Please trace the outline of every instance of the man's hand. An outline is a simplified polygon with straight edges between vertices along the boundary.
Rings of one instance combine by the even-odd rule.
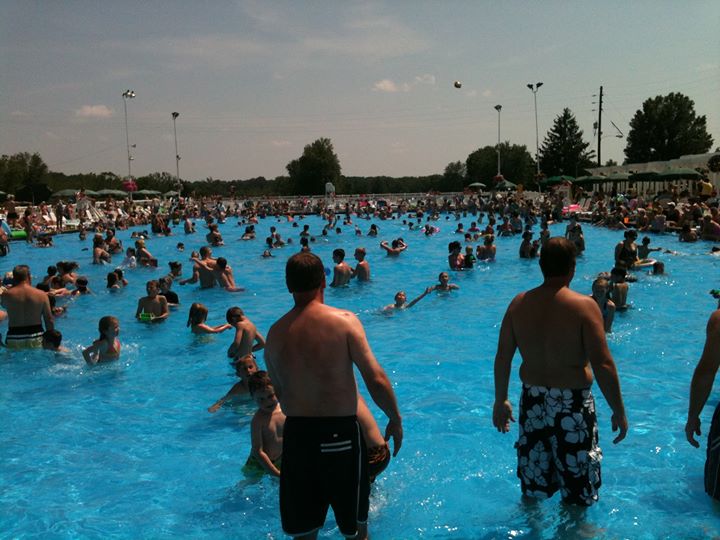
[[[506,400],[502,402],[495,402],[493,409],[493,424],[499,432],[506,433],[510,431],[510,421],[515,422],[512,412],[512,407],[509,401]]]
[[[699,443],[694,437],[694,435],[701,436],[701,423],[699,417],[693,418],[688,418],[685,428],[686,437],[689,443],[694,447],[699,448]]]
[[[612,431],[614,432],[619,430],[618,434],[613,441],[613,444],[617,444],[624,439],[627,433],[628,429],[628,422],[626,417],[624,414],[618,418],[614,413],[611,418]]]
[[[392,421],[394,420],[389,420],[386,429],[384,438],[387,443],[392,436],[393,442],[393,458],[397,455],[402,445],[403,437],[403,430],[402,425],[400,420]]]

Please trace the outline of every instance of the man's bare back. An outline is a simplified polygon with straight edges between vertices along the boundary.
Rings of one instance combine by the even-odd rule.
[[[53,319],[50,309],[48,295],[44,292],[31,286],[30,282],[26,281],[18,284],[5,291],[1,298],[0,302],[7,310],[10,328],[17,327],[26,327],[40,325],[44,320],[46,330],[51,330],[54,328]]]
[[[343,261],[335,265],[334,270],[333,280],[330,286],[333,287],[337,287],[342,286],[348,284],[351,278],[352,274],[352,269],[347,263]]]
[[[589,327],[598,323],[602,324],[602,317],[597,305],[592,299],[564,287],[558,290],[541,286],[516,296],[510,306],[507,315],[511,323],[513,333],[522,357],[522,363],[520,367],[520,378],[525,384],[562,388],[584,388],[591,385],[593,378],[582,337]]]
[[[235,337],[233,342],[228,349],[228,357],[235,358],[241,358],[263,348],[265,344],[265,339],[257,330],[256,326],[244,315],[242,319],[231,323],[235,329]]]

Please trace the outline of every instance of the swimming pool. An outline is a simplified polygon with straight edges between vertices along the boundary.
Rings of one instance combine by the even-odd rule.
[[[530,507],[521,504],[515,469],[516,426],[504,436],[492,428],[493,362],[501,317],[514,294],[541,281],[537,262],[517,259],[520,238],[498,238],[497,262],[451,276],[461,289],[449,295],[430,294],[409,311],[384,316],[379,310],[402,288],[412,300],[447,267],[447,243],[454,239],[455,219],[439,222],[439,235],[429,238],[404,226],[401,220],[378,221],[379,238],[356,237],[349,226],[325,240],[320,237],[321,220],[312,216],[305,220],[319,239],[312,248],[331,267],[331,249],[344,247],[350,260],[355,246],[367,247],[373,281],[326,292],[326,302],[359,314],[375,353],[393,381],[404,420],[405,442],[399,455],[377,481],[371,501],[370,532],[374,538],[661,538],[665,537],[704,538],[720,535],[720,507],[705,496],[702,486],[705,437],[718,394],[714,391],[703,413],[702,450],[690,448],[684,438],[689,382],[703,346],[706,320],[716,303],[706,292],[717,285],[719,259],[708,254],[708,243],[679,244],[675,236],[653,236],[653,244],[679,251],[678,255],[660,254],[669,275],[658,277],[641,274],[628,295],[634,309],[617,315],[609,344],[618,365],[630,426],[628,438],[617,446],[611,444],[610,412],[595,384],[604,461],[600,501],[580,517],[562,508],[557,497]],[[39,280],[47,266],[61,259],[77,259],[96,295],[78,298],[57,322],[71,355],[0,353],[0,532],[10,538],[283,538],[279,520],[276,481],[266,477],[255,483],[240,473],[250,448],[249,427],[253,406],[225,408],[213,415],[206,409],[235,382],[224,353],[233,335],[193,336],[185,326],[190,303],[197,301],[209,306],[208,324],[222,324],[226,308],[239,304],[263,332],[293,304],[283,282],[284,262],[297,248],[298,229],[270,218],[260,221],[257,241],[238,242],[243,230],[231,221],[220,227],[227,246],[214,249],[214,255],[228,258],[245,293],[231,293],[174,285],[183,305],[163,325],[145,325],[132,318],[146,281],[165,274],[170,259],[184,262],[184,278],[190,275],[189,251],[202,245],[203,233],[150,239],[148,249],[161,260],[161,269],[126,270],[129,287],[112,295],[104,287],[108,267],[90,265],[91,254],[74,234],[57,237],[55,249],[37,249],[13,242],[11,255],[0,261],[2,272],[27,261]],[[579,259],[573,289],[588,293],[596,272],[611,269],[613,247],[623,234],[586,226],[587,253]],[[119,317],[123,350],[120,362],[88,368],[79,352],[96,338],[98,318],[109,313]],[[262,241],[272,224],[297,244],[275,251],[276,258],[261,259]],[[386,257],[378,242],[402,236],[411,247],[398,258]],[[516,356],[510,393],[516,411],[519,393]],[[323,537],[339,538],[331,513]],[[553,234],[563,234],[565,224],[552,226]],[[357,223],[365,233],[371,223],[360,219]],[[179,240],[187,245],[185,253],[176,252]],[[118,234],[130,246],[129,230]],[[385,418],[376,413],[383,430]]]

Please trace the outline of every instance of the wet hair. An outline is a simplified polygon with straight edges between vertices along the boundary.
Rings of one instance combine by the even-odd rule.
[[[448,252],[451,253],[455,250],[461,250],[462,248],[462,244],[458,241],[453,241],[448,244]]]
[[[201,324],[206,320],[208,312],[208,308],[200,303],[194,303],[190,306],[187,324],[188,327],[195,324]]]
[[[216,261],[216,266],[221,269],[224,270],[226,269],[227,265],[227,261],[225,258],[221,257],[219,257]]]
[[[610,284],[610,283],[606,278],[602,277],[598,277],[593,281],[592,285],[593,289],[596,286],[600,286],[606,288],[606,289],[609,294]]]
[[[119,278],[118,274],[114,271],[113,272],[109,272],[107,275],[107,288],[111,288],[114,285],[118,283],[119,279]]]
[[[651,240],[648,236],[644,236],[642,240],[642,244],[648,244],[652,241]]]
[[[202,259],[203,258],[207,256],[211,253],[211,248],[207,246],[204,246],[200,248],[199,253]]]
[[[290,257],[286,264],[286,282],[289,292],[294,293],[306,292],[318,289],[323,285],[325,276],[323,264],[319,257],[309,252],[300,252]]]
[[[98,328],[100,335],[99,339],[104,339],[104,335],[103,332],[107,330],[114,324],[118,324],[119,322],[117,318],[113,316],[105,316],[100,319],[98,324]]]
[[[52,276],[51,277],[57,274],[57,267],[54,265],[50,265],[49,267],[48,265],[47,272],[48,276]]]
[[[267,372],[267,371],[262,370],[254,373],[249,377],[247,382],[250,395],[253,396],[256,392],[272,387],[272,382]]]
[[[169,268],[172,270],[179,268],[182,266],[182,263],[181,263],[177,261],[172,261],[168,263]]]
[[[119,280],[122,280],[124,276],[123,270],[120,268],[116,268],[113,272],[117,275]]]
[[[226,319],[229,324],[232,320],[244,317],[244,311],[239,307],[235,306],[230,308],[226,311]]]
[[[49,283],[38,283],[36,286],[37,289],[47,293],[48,292],[50,291],[50,287]]]
[[[78,277],[75,281],[75,284],[81,286],[86,287],[88,284],[88,278],[83,276],[80,276],[82,277]]]
[[[24,265],[18,265],[14,267],[12,272],[13,278],[14,283],[17,284],[26,281],[30,278],[30,266],[22,264]]]
[[[345,250],[341,248],[338,248],[333,250],[333,257],[337,256],[337,257],[341,258],[341,260],[345,258]]]
[[[549,239],[541,251],[539,262],[542,273],[545,278],[567,276],[575,268],[576,256],[576,248],[574,243],[562,237],[554,237]]]
[[[637,231],[633,229],[628,229],[630,230],[625,231],[624,236],[626,239],[632,237],[636,238],[639,236],[638,235]]]
[[[63,337],[61,332],[57,330],[53,329],[54,330],[49,330],[45,331],[42,335],[42,340],[44,343],[48,343],[52,345],[56,349],[60,347]]]

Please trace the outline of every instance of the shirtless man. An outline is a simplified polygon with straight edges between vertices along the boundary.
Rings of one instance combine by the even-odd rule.
[[[332,283],[329,285],[332,287],[339,287],[348,284],[352,276],[353,270],[344,260],[345,256],[345,251],[340,248],[333,250],[333,260],[335,263]]]
[[[286,266],[286,283],[294,298],[295,306],[273,325],[269,332],[265,355],[266,364],[282,407],[286,415],[280,487],[280,505],[283,528],[286,533],[295,537],[314,539],[324,523],[329,501],[333,501],[333,508],[340,531],[346,537],[367,538],[368,481],[364,444],[356,416],[358,407],[354,367],[358,368],[373,400],[389,418],[384,439],[394,438],[394,456],[398,453],[403,439],[402,421],[390,381],[372,353],[362,325],[353,313],[324,305],[325,274],[321,259],[310,253],[297,253],[290,258]],[[325,483],[317,480],[333,478]]]
[[[584,506],[591,506],[598,499],[601,451],[597,444],[597,432],[594,402],[590,388],[594,376],[613,413],[611,421],[613,431],[620,430],[613,442],[617,443],[625,438],[628,426],[615,365],[607,345],[601,312],[595,301],[568,288],[575,271],[575,247],[569,240],[557,237],[550,239],[541,253],[540,265],[544,278],[543,284],[536,288],[519,294],[512,300],[502,321],[495,363],[495,401],[493,409],[493,424],[502,434],[510,431],[510,421],[515,421],[508,397],[508,387],[513,356],[519,347],[522,359],[519,375],[523,383],[520,405],[520,431],[518,445],[518,473],[524,497],[550,497],[560,488],[564,502]],[[546,456],[540,467],[535,467],[532,454]],[[565,464],[564,470],[554,465],[558,462]]]
[[[180,285],[184,285],[188,283],[195,283],[200,281],[200,288],[210,288],[214,287],[216,279],[213,270],[215,270],[216,260],[212,258],[212,249],[206,245],[199,249],[200,259],[204,264],[202,265],[196,261],[193,267],[193,273],[190,278],[179,281]]]
[[[356,249],[354,253],[354,256],[358,263],[352,273],[352,277],[358,279],[358,281],[370,281],[370,270],[369,263],[365,260],[366,254],[366,249],[361,247]]]
[[[238,307],[232,307],[226,311],[226,319],[229,324],[235,328],[235,336],[233,341],[228,350],[227,356],[236,360],[251,354],[264,348],[265,344],[265,340],[262,334],[258,331],[256,327],[244,314],[243,310]]]
[[[44,292],[32,286],[30,268],[26,265],[17,265],[13,270],[13,286],[5,291],[0,298],[0,304],[7,309],[8,323],[6,346],[11,349],[42,348],[43,322],[46,330],[54,330],[54,321],[51,310],[48,295]]]
[[[716,309],[709,318],[706,329],[706,339],[702,355],[694,372],[691,384],[689,405],[687,421],[685,428],[686,438],[691,445],[698,448],[700,443],[693,437],[701,434],[701,423],[699,417],[710,394],[715,377],[720,366],[720,309]],[[718,472],[720,461],[720,403],[715,410],[708,435],[707,458],[705,469],[705,492],[716,500],[720,500],[720,476]]]
[[[166,319],[169,314],[168,303],[166,297],[159,294],[159,284],[157,280],[149,280],[146,285],[147,296],[139,299],[135,317],[139,320],[146,322],[150,321],[155,322]]]
[[[218,284],[223,288],[230,292],[241,292],[245,290],[244,288],[238,287],[235,282],[232,268],[224,257],[220,257],[215,260],[214,268],[201,259],[191,258],[192,261],[202,269],[206,271],[211,272]]]

